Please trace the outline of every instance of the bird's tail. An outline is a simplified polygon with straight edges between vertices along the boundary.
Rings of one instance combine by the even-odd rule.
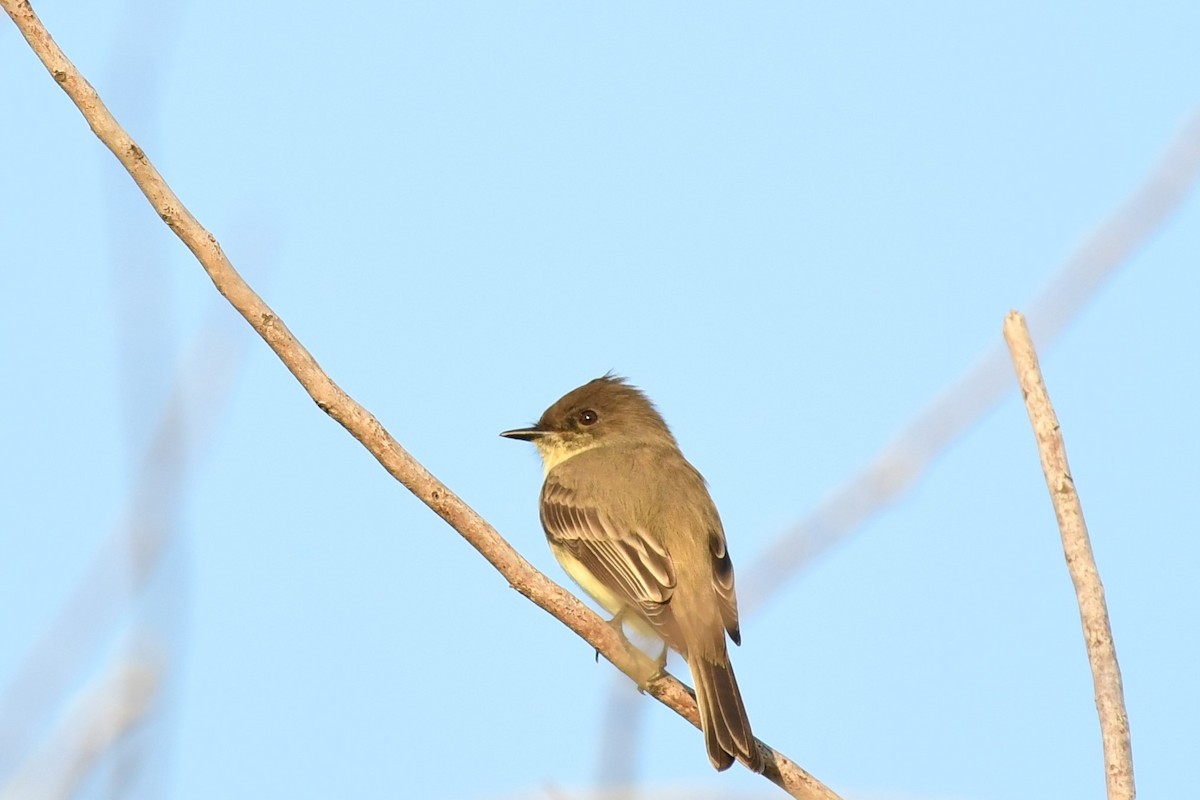
[[[736,680],[725,648],[721,647],[720,652],[712,656],[696,653],[690,665],[694,681],[701,723],[710,760],[717,770],[727,769],[737,758],[752,772],[761,773],[764,768],[763,758],[752,732]]]

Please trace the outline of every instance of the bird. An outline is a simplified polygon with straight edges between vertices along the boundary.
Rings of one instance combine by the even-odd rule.
[[[540,517],[551,551],[568,575],[611,615],[619,632],[623,622],[638,631],[651,633],[665,644],[659,665],[665,667],[666,647],[675,650],[689,663],[708,757],[716,770],[727,770],[736,758],[755,773],[764,771],[764,757],[756,743],[729,657],[726,637],[741,645],[733,567],[720,517],[700,472],[686,459],[662,416],[647,395],[623,377],[609,373],[572,390],[549,407],[534,426],[503,431],[500,436],[533,442],[543,460],[545,472],[540,498]]]

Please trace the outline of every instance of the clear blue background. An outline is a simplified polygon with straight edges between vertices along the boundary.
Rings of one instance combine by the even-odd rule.
[[[1193,3],[814,4],[217,3],[37,3],[45,23],[188,205],[335,380],[541,569],[563,582],[536,521],[540,467],[531,448],[495,434],[530,421],[566,390],[614,368],[653,396],[717,499],[744,585],[749,563],[859,468],[998,337],[1005,312],[1027,305],[1081,239],[1137,186],[1200,99],[1200,5]],[[113,625],[72,632],[86,656],[71,693],[95,677],[125,638],[158,637],[169,671],[162,705],[131,746],[143,757],[123,791],[139,797],[498,797],[593,785],[613,673],[584,643],[526,601],[311,402],[267,348],[233,315],[6,21],[0,28],[0,375],[0,683],[14,674],[109,538],[127,521],[144,451],[197,331],[220,330],[219,364],[193,378],[203,399],[166,559]],[[1078,616],[1025,411],[1015,392],[942,455],[914,489],[803,571],[761,612],[745,619],[736,665],[756,733],[846,796],[1098,798],[1104,790],[1100,743]],[[1128,698],[1141,797],[1190,797],[1198,742],[1196,450],[1200,206],[1194,196],[1120,270],[1042,357],[1105,582]],[[644,701],[638,773],[648,785],[771,792],[745,770],[713,774],[696,731],[656,703]],[[119,771],[111,765],[88,788],[97,797]]]

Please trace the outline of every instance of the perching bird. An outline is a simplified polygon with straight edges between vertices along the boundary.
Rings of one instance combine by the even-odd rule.
[[[541,453],[546,471],[541,496],[541,520],[552,551],[571,578],[615,618],[651,632],[686,659],[692,673],[709,759],[717,770],[727,769],[735,758],[757,773],[765,768],[730,663],[725,636],[740,644],[733,569],[719,516],[701,475],[684,457],[666,423],[643,392],[610,373],[573,390],[549,407],[533,427],[505,431],[501,436],[531,441]]]

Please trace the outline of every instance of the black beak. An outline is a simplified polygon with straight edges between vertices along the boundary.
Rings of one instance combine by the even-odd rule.
[[[548,432],[537,427],[531,427],[527,428],[522,428],[505,431],[500,433],[502,437],[527,441],[533,441],[548,434]]]

